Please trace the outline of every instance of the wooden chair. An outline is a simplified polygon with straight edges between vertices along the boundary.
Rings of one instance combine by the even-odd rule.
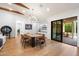
[[[43,44],[45,47],[46,45],[45,35],[43,34],[42,36],[36,37],[36,45],[39,45],[40,47],[41,49]]]
[[[31,38],[27,35],[23,34],[25,35],[21,35],[21,42],[23,47],[24,47],[25,49],[26,45],[30,45],[30,40]]]
[[[24,37],[21,33],[21,43],[23,47],[25,45],[24,41]]]

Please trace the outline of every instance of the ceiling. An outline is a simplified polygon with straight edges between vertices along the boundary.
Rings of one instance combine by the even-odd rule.
[[[44,20],[51,16],[53,16],[55,14],[59,13],[73,9],[79,8],[79,4],[77,3],[21,3],[24,5],[28,7],[29,9],[19,6],[15,4],[12,4],[8,3],[10,4],[6,3],[0,3],[0,7],[3,7],[15,10],[20,12],[24,14],[24,16],[34,16],[38,19],[40,20]]]

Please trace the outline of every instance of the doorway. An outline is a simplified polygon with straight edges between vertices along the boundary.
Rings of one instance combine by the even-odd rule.
[[[76,20],[77,22],[77,17],[71,17],[69,18],[64,19],[53,21],[51,23],[51,40],[53,40],[65,43],[70,45],[77,46],[77,24]]]
[[[22,22],[18,22],[17,20],[16,25],[16,37],[20,35],[22,32]]]

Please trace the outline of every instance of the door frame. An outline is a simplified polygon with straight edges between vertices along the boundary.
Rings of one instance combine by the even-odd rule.
[[[54,41],[62,42],[63,38],[63,19],[58,20],[52,21],[51,20],[51,40],[56,40]],[[57,24],[57,21],[61,21],[61,40],[60,41],[55,39],[52,39],[53,37],[53,32],[52,34],[53,31],[53,27],[52,29],[53,25],[53,22],[56,22]],[[57,26],[56,25],[56,27],[57,27]],[[56,31],[57,31],[57,30],[56,29]],[[57,36],[56,35],[56,37],[57,37]]]

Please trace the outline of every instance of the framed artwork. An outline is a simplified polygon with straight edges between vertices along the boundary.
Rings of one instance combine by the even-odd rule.
[[[32,24],[25,24],[25,29],[28,30],[32,30]]]

